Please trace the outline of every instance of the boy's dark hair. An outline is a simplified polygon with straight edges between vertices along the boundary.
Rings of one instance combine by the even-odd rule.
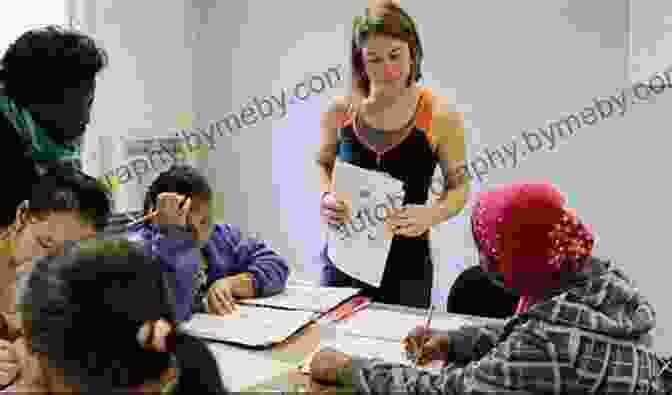
[[[145,197],[144,206],[146,212],[156,205],[158,195],[167,192],[177,193],[189,197],[197,196],[203,197],[207,200],[211,200],[212,196],[212,190],[206,177],[201,174],[198,170],[191,166],[185,165],[175,165],[166,171],[161,173],[151,185]]]
[[[143,324],[161,319],[175,325],[174,302],[166,276],[161,267],[146,254],[142,245],[123,239],[104,240],[95,239],[71,244],[63,255],[39,259],[30,275],[25,292],[20,301],[28,347],[33,351],[44,355],[49,364],[63,373],[67,384],[81,386],[85,393],[108,393],[115,389],[122,390],[150,382],[156,382],[171,365],[174,356],[177,360],[178,375],[177,394],[228,393],[223,385],[216,360],[204,343],[177,329],[166,342],[175,346],[167,352],[146,351],[137,340],[137,333]]]
[[[93,223],[98,231],[106,227],[111,215],[111,202],[105,189],[97,180],[73,167],[56,165],[49,168],[43,176],[39,177],[37,183],[33,185],[29,196],[12,193],[11,184],[7,186],[7,199],[2,204],[3,211],[0,226],[8,226],[14,222],[17,208],[24,200],[28,199],[28,207],[31,213],[37,215],[54,210],[65,210],[74,209],[79,211],[86,221]]]
[[[51,25],[27,31],[11,44],[0,61],[0,80],[5,86],[6,94],[14,99],[19,105],[24,106],[38,100],[42,102],[61,99],[64,88],[80,86],[80,81],[94,80],[97,73],[108,65],[108,56],[105,50],[97,45],[93,39],[82,33],[55,25]]]

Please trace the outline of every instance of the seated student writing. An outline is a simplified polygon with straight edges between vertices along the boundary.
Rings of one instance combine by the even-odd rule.
[[[472,225],[483,264],[491,272],[503,272],[506,286],[514,289],[521,295],[516,314],[506,325],[489,327],[471,326],[443,333],[415,331],[404,340],[406,350],[419,356],[420,366],[438,357],[453,363],[435,374],[379,360],[367,360],[328,350],[316,354],[310,367],[315,380],[351,386],[356,394],[416,393],[451,394],[461,393],[522,394],[555,393],[573,394],[586,393],[640,394],[663,393],[663,381],[659,376],[663,363],[651,348],[651,333],[655,326],[655,313],[646,298],[620,270],[609,262],[592,256],[593,238],[589,228],[578,220],[572,210],[564,207],[564,197],[550,184],[513,184],[482,194],[473,210]]]
[[[145,199],[145,213],[155,210],[157,214],[151,218],[150,223],[140,224],[131,229],[130,239],[145,241],[149,253],[159,256],[165,270],[175,275],[174,281],[177,315],[178,320],[188,320],[194,312],[207,312],[213,314],[229,314],[236,309],[235,299],[270,296],[282,292],[285,288],[289,273],[289,267],[284,259],[259,240],[246,238],[238,227],[228,224],[212,224],[211,215],[213,193],[207,179],[191,166],[175,166],[165,172],[161,173],[150,187]]]
[[[20,303],[28,307],[23,318],[26,335],[27,351],[34,364],[31,375],[24,375],[15,386],[7,389],[5,393],[37,392],[43,394],[81,393],[98,394],[122,393],[227,394],[220,375],[217,362],[205,344],[178,329],[173,306],[165,275],[160,266],[144,253],[142,246],[122,239],[112,240],[91,240],[79,243],[67,249],[64,255],[44,258],[36,262],[27,284],[27,288]],[[166,377],[174,378],[166,386]]]
[[[104,190],[95,179],[72,167],[67,166],[61,167],[51,167],[32,187],[29,198],[14,209],[15,219],[11,225],[3,229],[0,238],[0,338],[0,387],[12,382],[19,373],[20,367],[12,351],[12,341],[15,347],[21,347],[22,328],[17,316],[16,303],[17,272],[30,272],[33,257],[56,255],[61,252],[66,241],[86,239],[93,237],[106,226],[111,210],[110,202]],[[9,213],[5,212],[3,217],[9,217]]]

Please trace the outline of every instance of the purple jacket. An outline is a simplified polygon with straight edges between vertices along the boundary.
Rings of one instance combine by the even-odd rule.
[[[256,295],[260,297],[269,296],[282,292],[285,288],[289,274],[289,268],[285,260],[272,250],[261,240],[244,238],[239,228],[228,224],[216,224],[210,239],[203,247],[209,256],[207,274],[209,286],[215,281],[226,276],[249,272],[252,276]],[[175,276],[174,290],[176,300],[175,304],[177,319],[181,321],[191,319],[192,309],[194,278],[201,262],[201,256],[198,246],[191,233],[185,227],[146,225],[142,224],[130,229],[129,240],[144,242],[147,253],[158,258],[164,270]]]

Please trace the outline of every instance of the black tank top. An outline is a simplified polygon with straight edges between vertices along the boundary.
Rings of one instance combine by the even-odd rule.
[[[383,172],[403,182],[405,195],[404,204],[413,204],[424,205],[428,199],[428,193],[438,160],[431,142],[432,96],[431,91],[426,88],[419,88],[417,104],[415,115],[411,120],[413,124],[410,133],[401,142],[383,149],[377,148],[374,139],[376,133],[385,133],[375,129],[369,132],[375,135],[370,137],[362,136],[362,130],[356,131],[353,124],[357,115],[356,110],[350,110],[343,125],[339,131],[337,154],[338,159],[365,169]]]

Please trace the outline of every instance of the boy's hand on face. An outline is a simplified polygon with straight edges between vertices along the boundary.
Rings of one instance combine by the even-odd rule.
[[[178,225],[185,226],[187,223],[187,216],[188,216],[191,204],[191,199],[185,196],[175,193],[162,193],[158,195],[157,202],[156,219],[158,224],[163,225]]]

